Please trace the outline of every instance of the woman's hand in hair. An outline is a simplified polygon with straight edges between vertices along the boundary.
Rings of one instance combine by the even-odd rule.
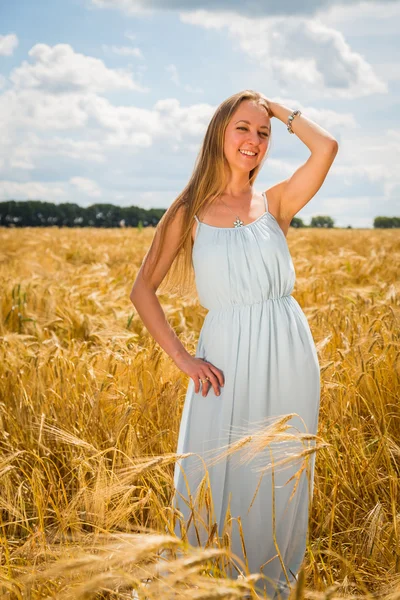
[[[268,111],[270,119],[271,118],[275,116],[273,110],[273,101],[268,98],[263,94],[260,95],[264,98],[268,106]]]
[[[185,355],[175,360],[176,365],[193,380],[196,394],[201,390],[203,396],[205,397],[212,386],[216,395],[220,395],[220,386],[223,387],[225,382],[223,372],[207,360],[189,355],[185,354]],[[208,377],[209,381],[200,382]]]

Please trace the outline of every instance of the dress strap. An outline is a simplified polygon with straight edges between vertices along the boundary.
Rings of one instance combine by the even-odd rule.
[[[262,193],[264,200],[265,212],[268,212],[268,204],[266,196],[266,194],[267,193],[263,192]]]
[[[196,241],[199,231],[201,222],[198,218],[197,215],[194,215],[194,217],[197,223],[195,233],[194,242]]]

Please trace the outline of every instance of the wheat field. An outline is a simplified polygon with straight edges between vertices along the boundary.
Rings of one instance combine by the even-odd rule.
[[[256,576],[230,581],[223,568],[229,558],[229,546],[216,539],[205,548],[192,548],[173,535],[171,503],[177,433],[188,379],[150,337],[129,299],[132,284],[155,229],[0,229],[0,539],[0,597],[14,599],[163,598],[242,598],[245,592],[257,599],[253,586]],[[309,321],[321,365],[320,444],[316,451],[315,483],[306,558],[293,598],[400,598],[400,237],[397,230],[290,229],[287,238],[297,275],[294,293]],[[166,316],[188,350],[194,354],[205,311],[194,296],[189,299],[159,295]],[[218,565],[218,577],[210,577],[210,564]],[[159,568],[161,551],[171,550]]]

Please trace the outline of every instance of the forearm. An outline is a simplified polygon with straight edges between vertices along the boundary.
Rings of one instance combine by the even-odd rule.
[[[143,284],[136,291],[131,293],[130,298],[145,326],[149,332],[156,341],[174,361],[183,356],[189,354],[168,322],[155,291]]]
[[[296,116],[292,121],[291,127],[296,136],[309,148],[311,152],[318,152],[326,150],[331,150],[333,145],[337,143],[335,139],[330,133],[302,114]],[[272,101],[268,101],[269,105],[274,117],[280,120],[287,126],[288,118],[293,111],[294,110],[278,103]]]

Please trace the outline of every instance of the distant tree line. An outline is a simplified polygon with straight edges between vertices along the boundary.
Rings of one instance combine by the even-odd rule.
[[[334,228],[334,220],[329,216],[322,215],[320,216],[312,217],[311,220],[310,225],[306,226],[301,218],[294,217],[291,222],[291,226],[298,228],[299,227],[326,228]],[[381,217],[377,216],[379,217],[375,217],[373,224],[374,228],[400,228],[400,217]],[[352,226],[348,224],[347,228],[352,228]]]
[[[121,207],[110,204],[94,204],[85,208],[73,203],[55,204],[38,200],[17,201],[11,200],[0,203],[0,226],[11,227],[46,227],[50,226],[69,227],[101,227],[105,228],[122,227],[141,227],[156,226],[166,210],[161,208],[145,209],[137,206]],[[291,222],[291,227],[334,228],[334,220],[329,216],[322,215],[312,217],[310,225],[306,225],[301,218],[294,217]],[[400,228],[400,217],[381,217],[374,218],[374,228]]]
[[[99,227],[108,228],[125,226],[130,227],[136,227],[140,225],[144,227],[157,225],[166,209],[146,209],[135,206],[127,207],[120,207],[110,204],[95,204],[85,208],[73,203],[55,204],[38,200],[18,201],[12,200],[0,203],[0,226],[31,227],[44,227],[48,226],[71,227]]]
[[[400,217],[386,217],[382,216],[380,217],[375,217],[374,222],[374,227],[377,228],[399,228],[400,226]]]

